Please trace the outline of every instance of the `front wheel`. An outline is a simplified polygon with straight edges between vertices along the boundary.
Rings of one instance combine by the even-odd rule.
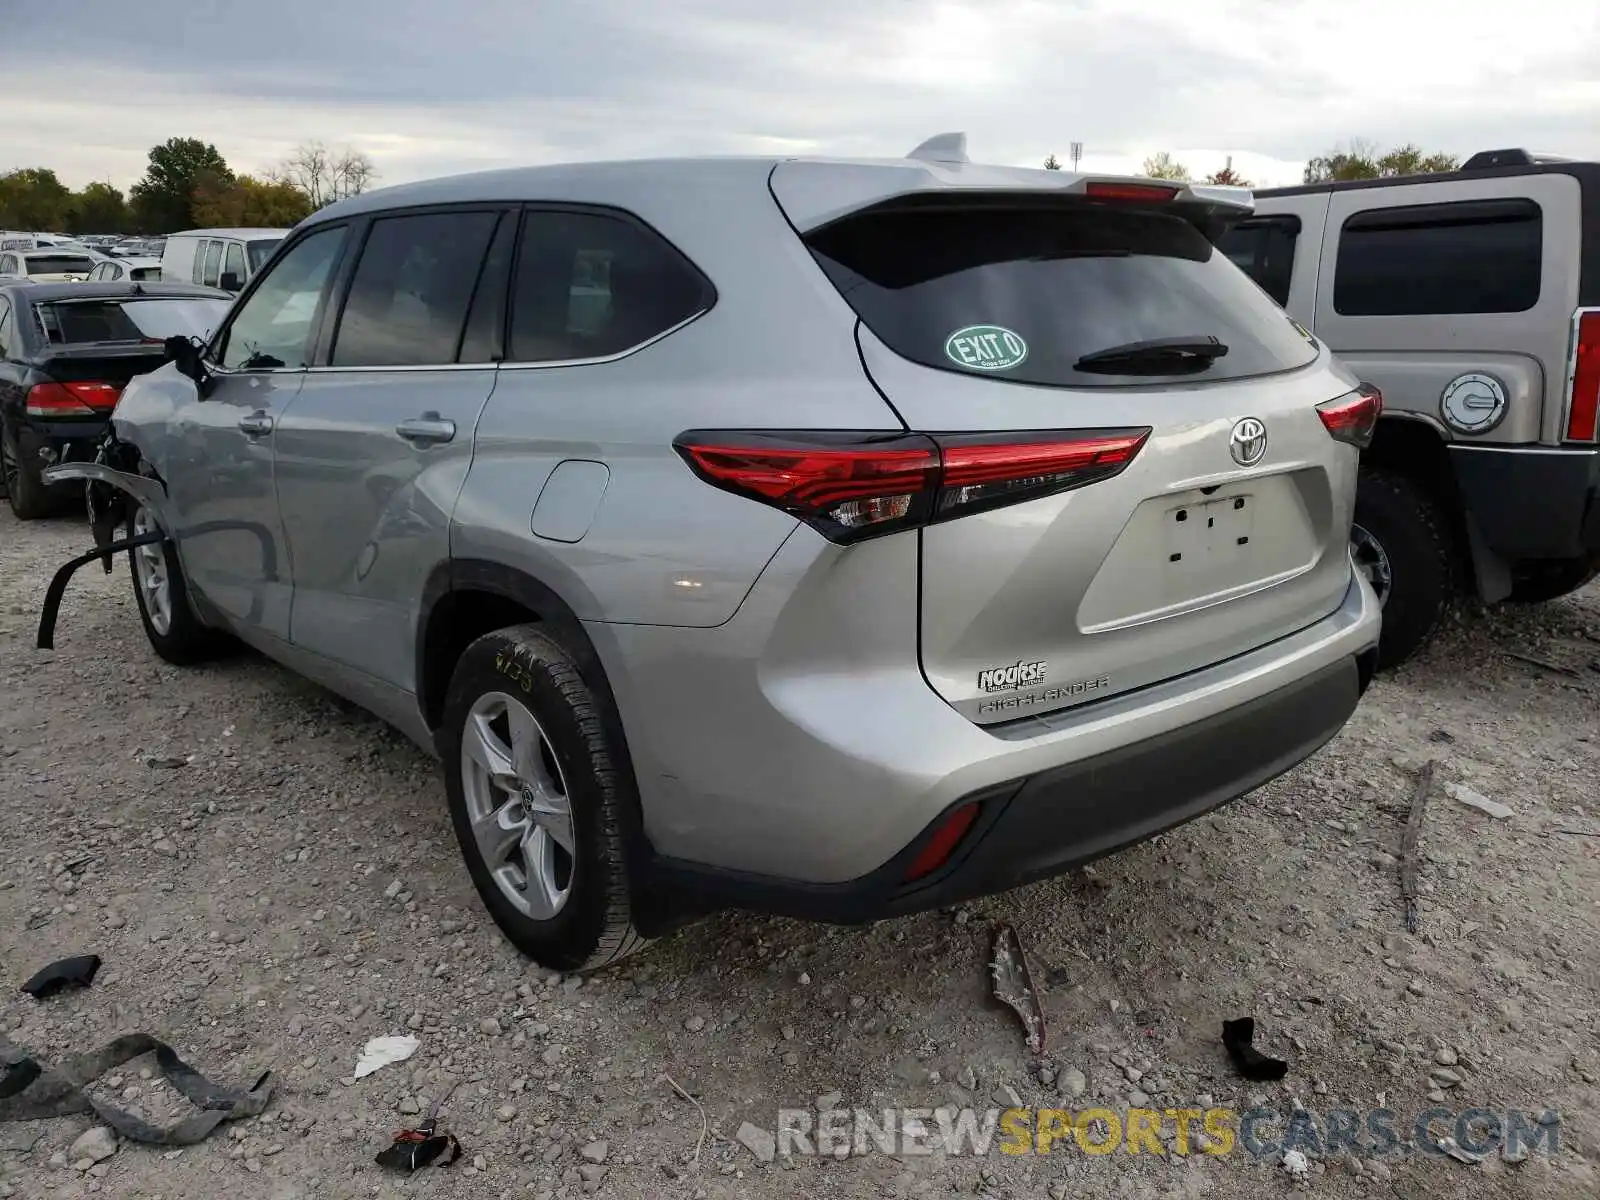
[[[1407,476],[1381,468],[1363,468],[1360,472],[1351,541],[1352,557],[1378,596],[1383,616],[1378,662],[1380,669],[1397,666],[1425,647],[1456,598],[1456,550],[1447,521],[1430,493]]]
[[[227,647],[227,636],[202,625],[189,606],[186,585],[176,551],[169,538],[134,548],[130,553],[130,565],[136,604],[150,645],[163,660],[176,665],[193,665],[219,656]],[[155,532],[160,528],[147,508],[140,506],[129,519],[128,534],[134,536]]]
[[[493,919],[516,948],[546,967],[563,971],[590,971],[618,961],[645,943],[633,926],[624,832],[637,797],[631,773],[619,766],[597,700],[561,641],[538,625],[519,625],[487,634],[468,646],[455,668],[447,694],[441,743],[452,822],[472,881]]]

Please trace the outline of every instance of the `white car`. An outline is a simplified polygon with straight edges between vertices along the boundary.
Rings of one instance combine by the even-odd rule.
[[[13,280],[39,283],[75,281],[85,279],[95,267],[95,259],[86,251],[42,248],[30,250],[17,250],[0,253],[0,280]]]
[[[89,281],[100,282],[132,281],[137,282],[156,282],[161,280],[162,264],[160,259],[148,257],[127,257],[118,259],[110,258],[97,262],[88,277]]]

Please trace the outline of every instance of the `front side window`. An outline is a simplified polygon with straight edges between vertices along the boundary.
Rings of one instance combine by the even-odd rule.
[[[11,352],[14,333],[14,325],[9,304],[6,300],[0,298],[0,358],[7,358]]]
[[[14,275],[19,274],[16,256],[10,255],[0,257],[0,275]]]
[[[247,245],[249,268],[251,274],[258,272],[281,242],[282,238],[258,239],[250,241]]]
[[[210,241],[206,245],[202,282],[206,286],[215,287],[219,285],[221,260],[223,248],[223,244],[219,241]]]
[[[454,364],[472,295],[499,214],[494,212],[452,212],[381,218],[374,221],[352,278],[335,335],[330,361],[333,366],[406,366]]]
[[[226,330],[217,356],[222,366],[233,369],[303,368],[308,365],[312,331],[320,300],[346,236],[346,227],[337,226],[310,233],[280,258],[240,307]]]
[[[713,298],[709,283],[679,252],[654,232],[620,217],[596,213],[539,210],[526,213],[514,286],[508,359],[527,363],[603,358],[622,353],[677,326],[710,306]]]
[[[1542,274],[1542,210],[1536,202],[1521,198],[1367,210],[1349,217],[1341,230],[1334,274],[1334,310],[1344,316],[1512,313],[1527,311],[1539,301]]]

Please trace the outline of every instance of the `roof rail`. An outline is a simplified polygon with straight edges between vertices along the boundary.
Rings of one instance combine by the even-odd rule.
[[[935,163],[965,163],[969,161],[966,150],[966,136],[964,132],[950,132],[937,135],[922,142],[905,157],[911,159]]]

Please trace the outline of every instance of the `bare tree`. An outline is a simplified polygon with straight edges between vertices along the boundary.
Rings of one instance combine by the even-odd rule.
[[[291,183],[309,197],[313,208],[319,208],[365,191],[376,181],[378,172],[365,153],[347,147],[333,151],[320,141],[309,141],[298,146],[282,164],[268,175],[269,179]]]

